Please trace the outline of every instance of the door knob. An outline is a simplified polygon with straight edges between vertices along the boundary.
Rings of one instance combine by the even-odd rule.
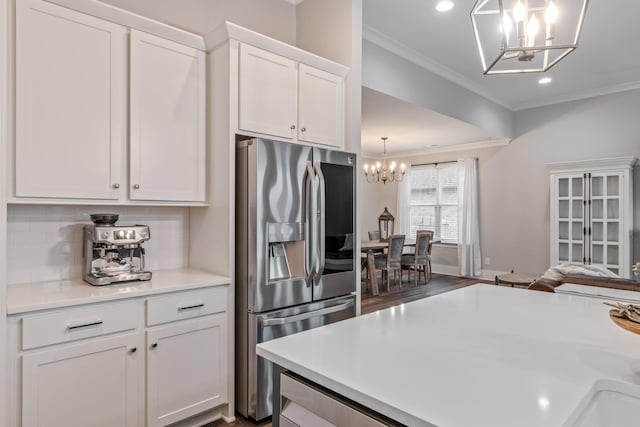
[[[120,184],[116,183],[112,185],[113,190],[114,189],[118,189],[120,188]]]
[[[138,184],[134,184],[133,187],[135,189],[139,189],[140,187],[140,185]]]
[[[302,129],[301,127],[301,132],[305,132],[306,130],[306,129],[304,126]]]
[[[297,127],[295,125],[291,125],[290,128],[292,130],[293,130]]]

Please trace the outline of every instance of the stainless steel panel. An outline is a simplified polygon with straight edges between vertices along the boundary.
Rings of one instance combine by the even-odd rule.
[[[322,241],[316,245],[322,251],[319,255],[320,266],[314,282],[313,293],[314,301],[347,294],[355,291],[356,283],[357,254],[354,250],[354,245],[356,217],[355,177],[356,169],[356,159],[355,154],[314,148],[314,168],[320,182],[318,198],[319,208],[318,238]]]
[[[355,316],[355,296],[350,295],[346,297],[337,298],[258,315],[249,315],[250,326],[255,332],[256,343],[267,341],[350,318]],[[255,377],[250,378],[248,394],[252,407],[248,415],[258,420],[271,415],[273,391],[272,382],[272,364],[266,360],[255,355],[255,343],[250,358],[254,358],[256,364]]]
[[[307,167],[312,162],[312,150],[308,147],[259,139],[253,139],[248,143],[239,146],[238,151],[246,150],[246,182],[238,182],[237,199],[248,198],[248,206],[247,237],[250,241],[247,249],[248,267],[247,283],[235,285],[247,287],[248,310],[254,312],[262,312],[284,307],[301,304],[312,300],[311,283],[303,272],[288,280],[269,280],[269,243],[280,237],[283,241],[302,240],[308,238],[301,231],[306,221],[303,215],[304,211],[306,173]],[[307,258],[302,252],[298,258]],[[304,253],[304,243],[300,247]]]
[[[280,391],[281,399],[280,426],[322,426],[376,427],[399,426],[402,425],[354,402],[348,400],[305,379],[290,373],[281,373],[280,378]]]

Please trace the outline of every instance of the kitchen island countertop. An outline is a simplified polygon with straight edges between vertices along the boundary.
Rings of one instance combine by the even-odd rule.
[[[561,426],[598,379],[608,379],[640,385],[640,337],[616,326],[608,317],[609,308],[598,300],[578,296],[554,294],[483,284],[472,286],[260,344],[256,350],[259,355],[318,384],[406,425],[451,427],[464,426]]]
[[[11,315],[47,309],[116,300],[126,298],[132,298],[219,285],[228,285],[232,280],[228,277],[191,269],[155,270],[150,281],[135,281],[99,286],[90,285],[81,279],[73,280],[65,280],[31,283],[11,285],[7,287],[7,314]]]

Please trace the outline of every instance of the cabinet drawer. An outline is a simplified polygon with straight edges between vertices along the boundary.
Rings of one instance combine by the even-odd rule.
[[[202,290],[188,291],[173,294],[166,296],[147,299],[147,324],[148,326],[206,315],[226,311],[227,301],[227,287],[217,287]]]
[[[39,315],[27,316],[22,319],[22,349],[27,350],[33,348],[124,331],[136,329],[137,324],[136,305],[132,300],[128,302],[103,304],[71,309],[65,309]]]

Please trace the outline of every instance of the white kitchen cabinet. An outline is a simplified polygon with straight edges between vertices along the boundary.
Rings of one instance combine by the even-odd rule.
[[[296,135],[297,86],[296,79],[297,75],[296,62],[259,48],[246,44],[240,44],[239,84],[239,129],[291,139]]]
[[[69,201],[73,203],[119,202],[172,203],[201,205],[206,199],[206,124],[205,53],[198,49],[118,25],[41,0],[16,1],[16,125],[14,202]],[[129,119],[129,133],[127,137],[127,114]],[[127,33],[131,41],[127,47]]]
[[[16,135],[15,158],[15,196],[20,197],[102,199],[117,199],[122,175],[121,152],[125,138],[125,85],[126,31],[123,27],[40,0],[22,0],[16,2]]]
[[[205,102],[205,55],[202,51],[131,29],[130,76],[130,133],[130,200],[205,201],[205,131],[206,127]]]
[[[227,388],[226,313],[172,323],[147,330],[147,426],[164,426],[220,405],[227,401]]]
[[[551,265],[569,262],[603,267],[623,277],[631,277],[632,253],[633,195],[631,170],[637,159],[633,158],[617,158],[587,161],[560,163],[548,165],[551,172],[550,206],[551,210],[551,249]]]
[[[302,141],[337,146],[342,146],[344,127],[344,78],[335,75],[300,63],[299,71],[298,132],[298,139]]]
[[[229,387],[233,377],[228,371],[229,334],[227,317],[228,286],[222,285],[162,293],[158,295],[84,304],[13,314],[8,317],[8,376],[5,380],[9,391],[7,418],[4,424],[17,427],[50,426],[157,426],[170,424],[180,426],[205,424],[220,418],[231,419]],[[90,285],[80,283],[61,290],[69,297],[85,295],[83,289],[68,289],[75,287],[84,288]],[[54,300],[63,297],[48,289],[48,294]],[[113,296],[107,288],[105,297]],[[154,284],[162,288],[161,280]],[[25,293],[19,298],[25,303]],[[43,301],[34,295],[34,301]]]
[[[238,126],[239,130],[272,136],[303,143],[307,142],[342,147],[344,130],[344,78],[340,76],[293,60],[275,53],[244,43],[239,43],[239,97]]]
[[[23,356],[22,379],[22,427],[46,427],[50,426],[85,427],[138,426],[140,397],[138,387],[138,379],[142,369],[143,352],[137,347],[139,339],[136,333],[112,337],[88,340],[80,343],[58,345],[50,349],[30,352]]]

